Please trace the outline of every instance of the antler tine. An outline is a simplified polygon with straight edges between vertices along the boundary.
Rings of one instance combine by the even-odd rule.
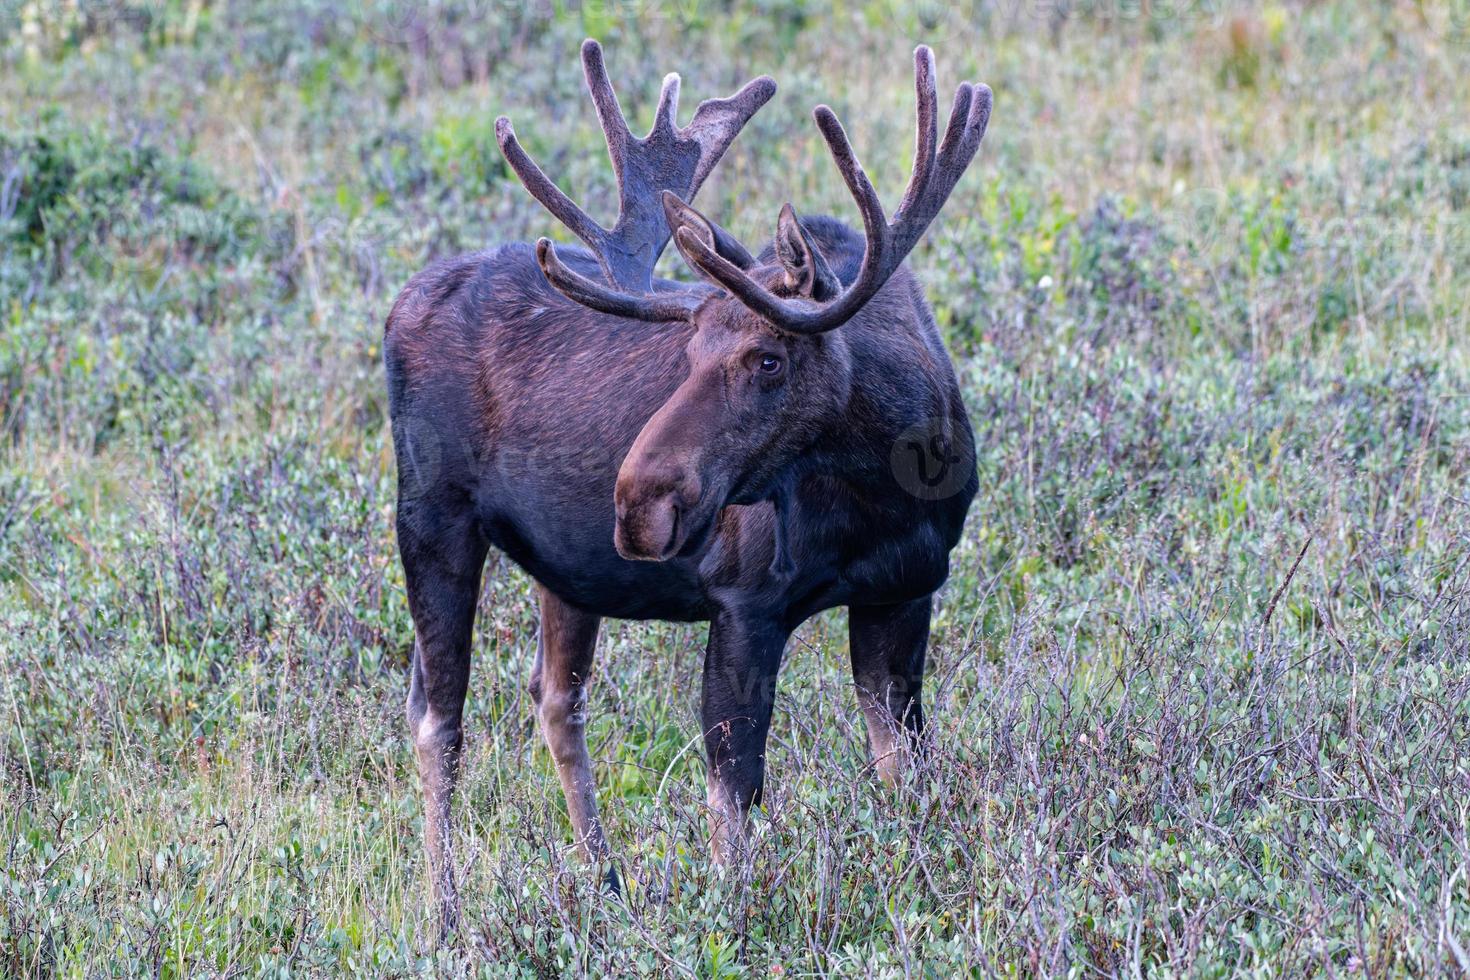
[[[916,199],[924,193],[933,174],[937,140],[937,95],[933,52],[927,45],[919,45],[915,51],[916,119],[915,152],[913,173],[908,187],[895,215],[896,220],[908,212]]]
[[[632,135],[608,75],[601,48],[595,40],[587,39],[580,48],[584,74],[604,135],[619,190],[619,215],[610,230],[592,219],[550,180],[520,145],[508,120],[503,116],[496,123],[497,140],[505,157],[528,191],[593,251],[608,285],[632,294],[651,294],[653,269],[671,234],[658,196],[667,189],[689,201],[745,124],[774,95],[775,83],[765,75],[748,83],[730,98],[705,101],[697,108],[689,126],[679,129],[676,120],[680,82],[677,73],[664,76],[652,129],[642,140]],[[584,287],[578,287],[574,299],[594,295]],[[572,281],[564,276],[553,283]]]
[[[538,263],[547,279],[560,292],[581,305],[609,314],[650,322],[659,322],[686,318],[710,294],[706,291],[673,291],[634,296],[611,289],[572,270],[562,262],[550,240],[544,237],[537,240],[536,253]]]
[[[734,94],[726,98],[705,100],[697,107],[689,125],[679,132],[683,138],[693,140],[700,146],[701,152],[691,178],[688,192],[678,195],[685,200],[691,202],[695,193],[726,150],[750,119],[776,92],[776,83],[771,77],[763,75],[748,82]]]
[[[623,168],[626,161],[628,146],[634,140],[606,70],[601,47],[595,40],[588,38],[582,43],[581,52],[585,82],[591,96],[605,139],[612,165],[620,188],[623,184]]]
[[[648,137],[658,134],[672,136],[677,128],[676,121],[681,82],[680,76],[674,72],[670,72],[664,78],[661,89],[653,126]]]
[[[722,285],[748,307],[782,329],[796,333],[818,333],[838,327],[852,317],[888,280],[938,213],[979,148],[989,121],[992,99],[990,88],[963,81],[958,87],[943,141],[935,148],[937,120],[933,54],[925,45],[915,50],[915,72],[918,108],[914,170],[900,206],[890,223],[869,178],[857,160],[840,122],[830,108],[821,104],[814,111],[815,121],[862,215],[866,236],[865,251],[857,278],[841,295],[827,305],[815,306],[804,300],[781,300],[713,249],[712,245],[686,229],[679,229],[675,243],[698,271]]]
[[[552,182],[521,146],[508,117],[502,116],[496,120],[495,129],[497,141],[502,153],[529,193],[570,230],[597,253],[600,249],[607,232]]]
[[[706,238],[717,253],[728,258],[740,268],[751,268],[756,264],[756,260],[735,237],[668,190],[661,195],[668,226],[673,230],[685,225],[691,226],[702,238]]]
[[[870,254],[876,241],[880,246],[886,237],[888,225],[882,203],[868,176],[858,160],[842,125],[831,108],[823,104],[817,106],[813,113],[817,126],[827,144],[836,166],[859,208],[867,234]]]

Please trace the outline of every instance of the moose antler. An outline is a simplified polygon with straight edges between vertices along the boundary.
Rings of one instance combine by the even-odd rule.
[[[675,125],[681,78],[672,72],[663,81],[653,127],[643,139],[632,136],[607,74],[600,45],[590,38],[582,44],[581,54],[586,82],[602,127],[619,189],[619,215],[611,230],[600,226],[550,180],[519,144],[508,118],[501,116],[495,124],[499,148],[530,194],[584,242],[596,256],[608,285],[591,281],[560,262],[549,239],[537,241],[538,260],[551,283],[577,302],[608,312],[645,319],[667,319],[670,312],[686,308],[688,297],[651,293],[653,269],[670,236],[661,201],[661,191],[670,190],[689,201],[745,124],[774,95],[776,83],[766,75],[754,79],[729,98],[701,102],[687,127]]]
[[[956,92],[943,141],[937,146],[937,104],[933,51],[921,44],[914,53],[917,100],[917,127],[914,169],[905,194],[890,223],[867,175],[859,164],[840,122],[829,107],[821,104],[812,113],[837,166],[860,209],[866,234],[866,246],[860,269],[854,283],[829,303],[819,305],[777,297],[717,249],[713,240],[687,224],[678,228],[675,240],[680,251],[701,274],[723,286],[746,306],[779,328],[794,333],[821,333],[844,324],[880,289],[907,256],[942,207],[983,140],[992,107],[992,93],[988,86],[962,82]]]

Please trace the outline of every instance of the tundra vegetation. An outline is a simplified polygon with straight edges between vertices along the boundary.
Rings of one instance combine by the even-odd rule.
[[[1470,115],[1470,23],[1457,3],[837,3],[507,4],[326,0],[297,4],[47,0],[0,5],[0,911],[0,976],[787,974],[1442,973],[1470,967],[1470,385]],[[780,202],[855,219],[806,109],[831,102],[886,200],[896,200],[912,162],[912,45],[934,44],[947,78],[984,78],[997,109],[981,155],[909,262],[934,305],[976,429],[979,493],[936,608],[927,689],[935,752],[896,798],[870,776],[839,609],[798,629],[784,665],[748,872],[723,872],[708,861],[698,694],[704,627],[609,622],[600,643],[587,732],[625,897],[609,898],[571,853],[563,799],[526,692],[538,618],[533,584],[502,558],[490,559],[476,634],[457,824],[462,930],[436,949],[417,782],[401,711],[412,632],[393,535],[394,472],[379,347],[392,294],[431,259],[559,231],[510,175],[495,145],[494,117],[514,107],[529,151],[604,221],[617,197],[574,52],[589,33],[615,51],[623,108],[646,125],[669,67],[697,99],[769,71],[782,85],[708,180],[695,205],[748,243],[767,239]]]

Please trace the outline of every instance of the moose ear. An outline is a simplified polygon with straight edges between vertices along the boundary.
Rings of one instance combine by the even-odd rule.
[[[715,252],[728,260],[741,269],[749,270],[755,266],[755,260],[738,240],[670,191],[664,190],[661,196],[665,216],[670,232],[678,247],[678,233],[681,228],[690,228],[701,239],[711,246]]]
[[[786,285],[792,294],[820,301],[832,299],[840,290],[839,282],[824,258],[799,221],[792,205],[787,202],[780,212],[775,244],[776,255],[786,273]]]

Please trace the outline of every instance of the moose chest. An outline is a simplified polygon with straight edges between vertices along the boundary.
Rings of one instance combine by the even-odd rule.
[[[709,607],[764,608],[793,625],[825,609],[843,605],[886,606],[918,599],[935,591],[947,577],[953,534],[948,513],[920,506],[879,506],[857,499],[852,489],[824,479],[809,480],[784,508],[769,503],[728,509],[709,553],[700,562],[699,579]],[[777,551],[783,546],[790,553],[784,563]]]
[[[930,594],[941,586],[948,575],[951,541],[934,515],[916,509],[894,513],[859,510],[849,514],[835,558],[839,569],[837,593],[833,604],[875,606],[905,602]]]

